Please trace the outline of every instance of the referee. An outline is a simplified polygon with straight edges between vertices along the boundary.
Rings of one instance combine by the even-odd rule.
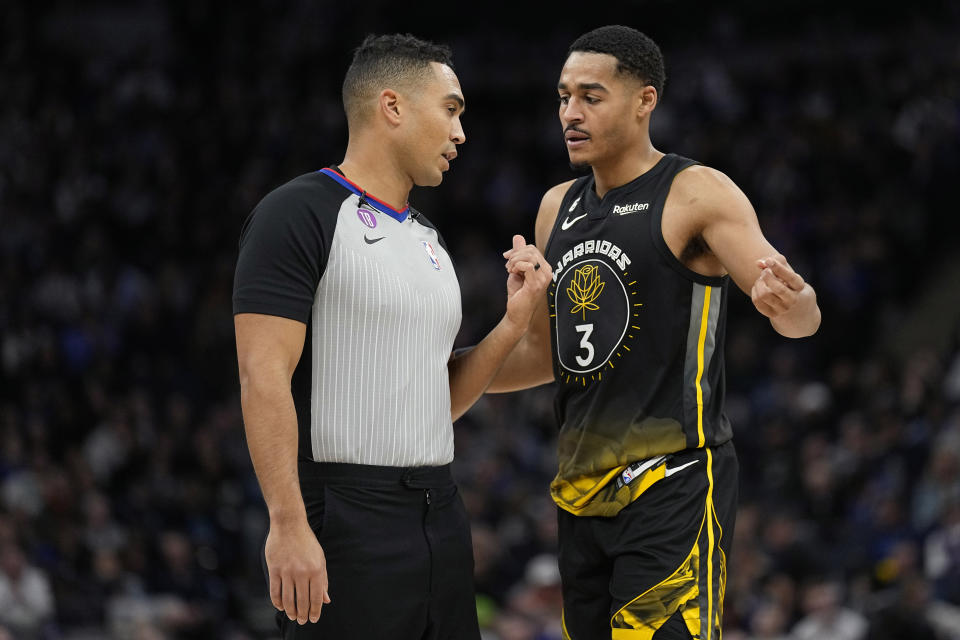
[[[444,241],[433,225],[406,202],[412,186],[437,186],[465,138],[460,120],[465,104],[448,49],[407,35],[368,37],[356,51],[342,87],[350,137],[343,162],[294,179],[266,195],[242,227],[233,299],[243,415],[249,450],[271,519],[263,553],[270,597],[284,638],[388,638],[400,640],[479,638],[473,591],[473,561],[468,518],[450,474],[453,446],[452,422],[474,403],[522,335],[551,278],[551,270],[537,250],[515,235],[513,248],[529,258],[508,276],[505,317],[477,347],[455,359],[450,353],[462,318],[458,281]]]

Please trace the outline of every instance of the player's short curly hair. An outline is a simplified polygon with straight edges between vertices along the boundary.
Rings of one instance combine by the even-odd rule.
[[[437,62],[453,68],[451,48],[419,39],[410,34],[393,34],[388,35],[368,35],[354,52],[352,61],[346,72],[342,88],[343,103],[349,122],[362,114],[371,97],[386,88],[402,89],[428,77],[430,62]]]
[[[593,52],[611,55],[618,60],[617,72],[632,75],[657,89],[658,94],[662,94],[666,79],[663,57],[658,45],[644,33],[630,27],[619,25],[608,25],[593,30],[582,35],[573,42],[568,51],[568,56],[574,52]]]

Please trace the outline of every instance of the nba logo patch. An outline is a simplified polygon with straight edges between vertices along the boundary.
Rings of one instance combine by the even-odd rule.
[[[439,261],[434,249],[431,244],[427,241],[422,241],[422,244],[427,255],[435,270],[440,270],[441,268]]]

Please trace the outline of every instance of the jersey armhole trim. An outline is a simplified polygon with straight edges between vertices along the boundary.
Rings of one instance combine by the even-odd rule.
[[[699,284],[710,286],[721,286],[730,280],[729,274],[721,276],[709,276],[698,273],[684,265],[673,253],[664,239],[662,229],[662,218],[666,200],[665,196],[663,205],[657,208],[654,214],[650,219],[650,231],[652,242],[669,267],[686,279]],[[691,161],[689,165],[685,166],[674,174],[670,179],[670,187],[680,172],[699,163]],[[669,194],[669,188],[666,193]]]

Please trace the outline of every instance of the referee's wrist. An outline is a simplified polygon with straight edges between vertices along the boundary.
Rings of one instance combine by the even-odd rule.
[[[299,509],[295,508],[282,508],[269,511],[270,527],[287,528],[299,526],[307,522],[305,508],[301,506]]]
[[[514,342],[518,342],[526,332],[528,323],[520,324],[511,318],[509,314],[505,314],[498,325],[506,338],[510,339]]]

